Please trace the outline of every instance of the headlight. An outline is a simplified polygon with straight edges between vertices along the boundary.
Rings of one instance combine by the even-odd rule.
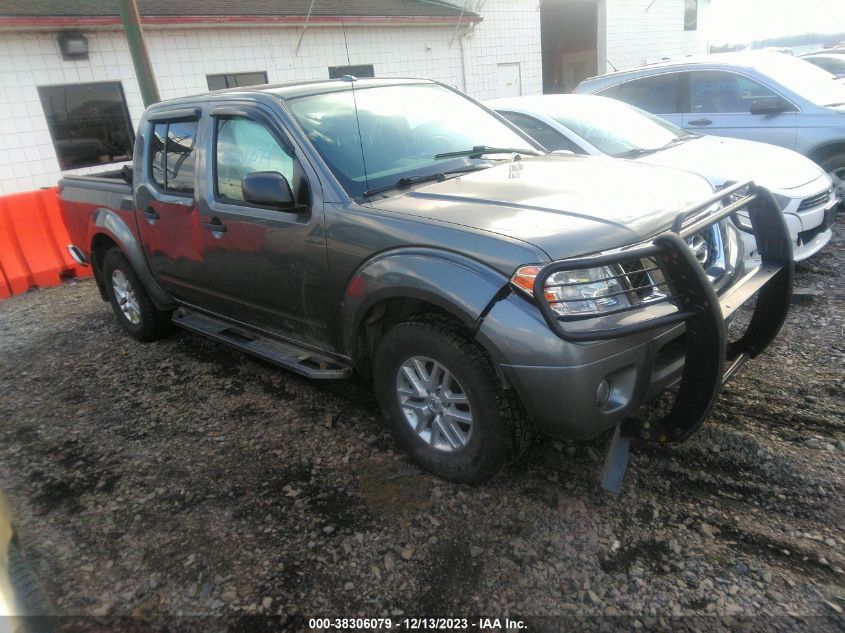
[[[780,209],[785,210],[789,205],[793,199],[789,197],[777,194],[773,194],[773,196],[777,202]]]
[[[594,314],[598,315],[631,306],[630,301],[617,273],[611,267],[600,267],[589,269],[557,272],[549,276],[544,287],[544,296],[536,299],[547,301],[554,312],[561,316],[576,316]],[[534,265],[520,267],[514,274],[511,280],[513,286],[534,297],[533,288],[535,279],[542,267]]]

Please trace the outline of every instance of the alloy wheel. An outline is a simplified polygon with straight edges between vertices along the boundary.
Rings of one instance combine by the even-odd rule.
[[[451,452],[463,449],[470,440],[473,430],[473,413],[467,394],[450,370],[439,362],[425,356],[415,356],[408,359],[400,366],[396,379],[396,393],[406,422],[420,439],[436,450]]]

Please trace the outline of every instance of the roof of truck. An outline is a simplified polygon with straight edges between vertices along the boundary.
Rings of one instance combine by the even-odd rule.
[[[344,79],[310,80],[273,83],[253,86],[231,88],[161,101],[150,106],[153,109],[160,107],[189,106],[198,102],[212,100],[217,98],[234,96],[255,97],[271,96],[282,100],[286,100],[301,97],[350,90],[354,84],[355,90],[377,87],[422,84],[437,84],[435,80],[414,78],[363,78],[352,81]]]

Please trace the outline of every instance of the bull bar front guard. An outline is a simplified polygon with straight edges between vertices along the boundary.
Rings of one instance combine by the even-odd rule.
[[[682,323],[686,323],[686,357],[696,361],[685,363],[675,399],[668,412],[657,420],[627,419],[616,428],[602,474],[602,485],[607,490],[618,491],[628,463],[630,440],[634,438],[653,439],[663,442],[684,440],[697,431],[709,414],[723,385],[747,360],[760,354],[777,335],[785,319],[791,300],[794,270],[791,239],[781,210],[770,192],[749,181],[728,187],[698,205],[679,214],[670,230],[645,243],[613,253],[554,262],[544,267],[534,281],[534,294],[542,314],[552,330],[563,339],[575,342],[596,341],[622,337]],[[572,328],[573,322],[595,319],[595,315],[560,316],[543,297],[548,278],[555,273],[601,267],[620,269],[623,262],[645,258],[655,262],[666,281],[656,284],[669,289],[658,301],[676,307],[675,312],[620,325],[596,329]],[[742,209],[748,209],[762,265],[741,276],[719,296],[685,240]],[[731,344],[727,340],[726,319],[757,293],[758,297],[749,325],[741,338]],[[636,312],[641,306],[633,305],[615,312]]]

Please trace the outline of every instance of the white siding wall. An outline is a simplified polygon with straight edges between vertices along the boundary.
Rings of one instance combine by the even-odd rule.
[[[520,70],[522,95],[542,94],[542,60],[539,0],[477,0],[469,3],[469,10],[475,10],[484,17],[484,21],[475,27],[464,39],[467,74],[467,92],[474,97],[482,100],[496,97],[497,70],[499,64],[520,63]],[[459,6],[463,6],[463,2],[453,2]]]
[[[706,24],[709,1],[699,0],[698,30],[694,31],[684,31],[684,0],[606,0],[607,32],[606,30],[608,72],[612,70],[611,64],[618,69],[622,69],[660,61],[665,57],[674,57],[707,52]]]
[[[98,81],[121,81],[134,128],[144,110],[125,38],[121,31],[87,31],[89,60],[62,61],[55,33],[0,33],[0,195],[54,185],[61,175],[37,91],[37,86]],[[542,91],[539,15],[537,0],[490,0],[484,3],[484,21],[464,38],[466,78],[461,71],[461,51],[454,27],[385,27],[347,28],[350,64],[373,63],[376,76],[426,77],[464,88],[478,100],[495,97],[497,63],[520,62],[523,95]],[[275,28],[147,30],[147,42],[162,99],[207,92],[206,74],[266,70],[269,82],[328,78],[328,66],[347,65],[347,55],[342,28],[309,27],[298,55],[294,55],[300,28]],[[115,167],[107,166],[75,170],[65,173],[86,173]]]

